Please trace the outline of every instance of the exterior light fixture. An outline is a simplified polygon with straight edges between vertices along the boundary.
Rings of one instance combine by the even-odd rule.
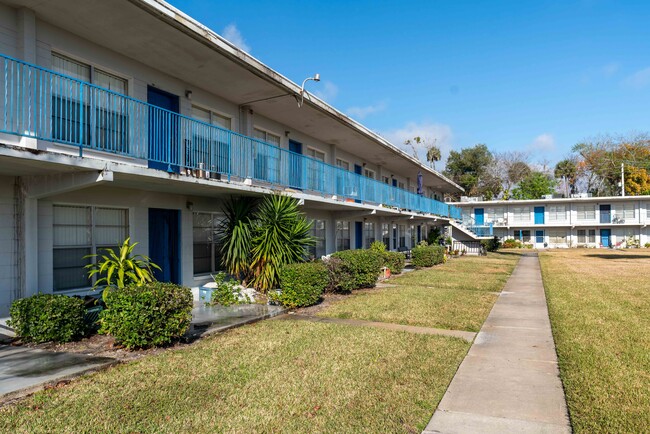
[[[192,99],[192,91],[190,90],[186,90],[185,93],[186,98],[190,100]]]
[[[312,81],[319,82],[320,80],[320,74],[316,73],[313,77],[309,77],[304,80],[301,87],[300,95],[300,99],[298,102],[298,107],[302,107],[304,100],[305,86],[306,82],[311,80]]]

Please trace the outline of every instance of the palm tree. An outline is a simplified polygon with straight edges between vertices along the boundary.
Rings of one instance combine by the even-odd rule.
[[[431,167],[435,169],[435,163],[436,161],[440,161],[441,157],[441,151],[439,147],[435,145],[431,144],[433,145],[428,146],[426,158],[429,163],[430,163]]]
[[[251,198],[246,198],[242,197],[238,198],[233,197],[226,203],[222,209],[225,217],[221,222],[218,228],[217,240],[222,264],[228,272],[245,282],[250,273],[250,254],[252,247],[253,224],[252,220],[252,216],[256,206],[256,200]]]
[[[255,223],[251,254],[251,269],[253,273],[253,285],[259,290],[264,292],[278,287],[279,281],[279,274],[281,267],[287,264],[304,261],[307,251],[307,247],[315,245],[315,240],[310,234],[311,224],[298,209],[298,200],[282,195],[272,195],[264,198],[254,216]]]

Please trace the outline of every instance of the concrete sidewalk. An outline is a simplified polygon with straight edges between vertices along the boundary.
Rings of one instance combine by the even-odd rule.
[[[559,374],[555,349],[537,254],[529,253],[522,257],[456,374],[424,433],[571,433],[565,398]]]

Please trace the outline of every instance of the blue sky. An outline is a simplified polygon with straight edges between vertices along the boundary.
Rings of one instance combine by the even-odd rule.
[[[575,143],[598,134],[615,134],[650,130],[650,2],[590,0],[576,1],[363,1],[230,1],[171,0],[172,4],[234,42],[271,67],[298,83],[318,71],[323,81],[309,84],[308,89],[398,145],[406,138],[421,134],[438,140],[445,156],[449,150],[485,143],[495,152],[522,151],[531,152],[531,162],[555,162],[568,154]]]

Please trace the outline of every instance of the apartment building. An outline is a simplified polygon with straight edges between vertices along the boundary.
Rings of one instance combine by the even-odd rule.
[[[12,300],[39,292],[87,294],[90,284],[82,267],[89,262],[84,256],[118,244],[128,236],[138,243],[138,253],[148,255],[165,270],[157,278],[194,287],[206,282],[219,266],[214,234],[223,202],[233,195],[256,197],[280,192],[297,198],[313,223],[313,234],[320,242],[311,252],[315,257],[341,249],[368,247],[373,240],[382,240],[392,249],[411,246],[426,236],[428,229],[462,217],[459,209],[441,201],[445,194],[462,192],[460,187],[314,95],[236,47],[184,13],[160,0],[100,0],[72,1],[0,0],[0,214],[4,220],[0,233],[4,248],[0,252],[0,317],[6,315]]]
[[[623,247],[635,245],[643,246],[650,241],[650,196],[641,196],[625,197],[579,197],[556,199],[493,201],[474,200],[469,197],[467,201],[454,204],[462,209],[463,221],[487,236],[493,235],[503,239],[518,239],[537,248],[600,247]]]

